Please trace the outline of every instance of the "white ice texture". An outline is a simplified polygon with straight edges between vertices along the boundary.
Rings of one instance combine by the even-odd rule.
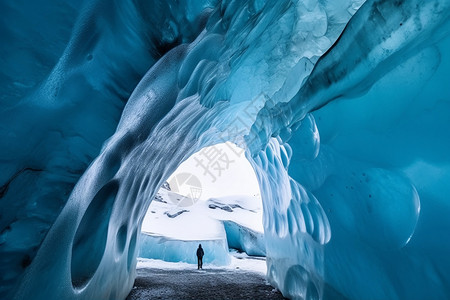
[[[159,187],[182,161],[201,148],[229,140],[243,148],[258,177],[262,196],[269,281],[287,297],[299,299],[450,299],[449,183],[450,179],[450,84],[450,0],[359,0],[269,0],[87,1],[83,6],[76,1],[38,1],[2,1],[0,31],[0,102],[0,299],[125,299],[133,284],[141,223],[151,201]]]

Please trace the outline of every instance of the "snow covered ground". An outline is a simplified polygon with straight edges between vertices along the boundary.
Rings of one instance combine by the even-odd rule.
[[[262,221],[262,205],[260,197],[243,195],[213,198],[206,201],[188,198],[171,191],[167,184],[165,188],[161,188],[150,206],[143,222],[139,256],[144,258],[159,259],[169,262],[182,262],[192,264],[196,263],[195,250],[201,242],[205,251],[204,263],[219,266],[229,265],[233,267],[233,258],[229,254],[229,246],[240,250],[252,255],[265,256],[265,248]]]
[[[231,260],[230,264],[226,266],[219,266],[211,264],[203,264],[203,271],[214,270],[238,270],[257,273],[265,275],[267,271],[266,261],[265,257],[255,257],[249,256],[244,253],[240,253],[234,250],[231,250],[230,253]],[[196,269],[197,265],[187,263],[183,262],[169,262],[162,260],[156,259],[138,258],[137,270],[142,269],[147,269],[151,268],[171,270],[189,270]],[[202,270],[198,271],[202,273]]]

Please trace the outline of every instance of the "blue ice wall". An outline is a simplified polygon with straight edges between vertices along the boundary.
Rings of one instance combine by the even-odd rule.
[[[290,298],[411,299],[449,298],[449,247],[444,238],[449,229],[447,191],[449,141],[447,135],[448,121],[449,25],[450,1],[397,1],[206,1],[198,2],[146,2],[98,1],[79,6],[63,2],[56,7],[42,1],[41,8],[49,7],[49,18],[36,17],[38,9],[20,2],[1,4],[8,17],[1,21],[1,39],[15,42],[2,44],[1,84],[5,91],[1,98],[0,201],[0,297],[11,299],[124,299],[133,285],[141,221],[158,188],[183,160],[203,147],[228,140],[243,147],[258,177],[264,204],[264,222],[269,281]],[[41,39],[40,31],[49,32]]]
[[[199,2],[195,5],[184,2],[172,7],[164,1],[144,2],[96,1],[83,4],[71,1],[10,1],[2,1],[0,8],[2,15],[0,34],[0,79],[1,92],[0,129],[1,138],[0,162],[0,299],[18,279],[33,259],[44,237],[65,204],[75,184],[93,159],[99,154],[102,144],[114,132],[125,104],[136,85],[148,69],[170,49],[182,43],[191,41],[200,31],[200,26],[208,12],[208,2]]]
[[[142,258],[158,259],[170,262],[183,262],[195,265],[198,263],[198,259],[196,255],[196,251],[200,243],[203,249],[207,249],[206,251],[207,255],[204,256],[203,261],[206,264],[211,264],[217,266],[225,266],[230,264],[229,248],[226,239],[202,240],[180,240],[159,236],[140,233],[141,237],[140,246],[138,255]]]
[[[368,93],[361,97],[333,103],[314,113],[321,136],[321,153],[314,161],[304,162],[303,167],[322,170],[327,176],[314,177],[299,171],[297,178],[320,199],[329,219],[334,237],[325,248],[325,268],[331,270],[325,276],[333,286],[341,286],[342,293],[351,298],[361,297],[376,299],[422,299],[426,298],[445,299],[449,297],[449,275],[447,271],[450,261],[447,254],[450,246],[442,240],[450,225],[445,215],[448,211],[447,195],[448,162],[449,137],[446,133],[450,121],[448,113],[450,94],[446,81],[450,67],[450,58],[446,52],[450,44],[450,38],[419,51],[377,82]],[[351,279],[357,285],[350,288],[339,283]],[[345,116],[337,112],[345,110]],[[352,270],[349,265],[359,266]]]

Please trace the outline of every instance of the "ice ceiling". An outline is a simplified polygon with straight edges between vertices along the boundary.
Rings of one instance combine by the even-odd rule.
[[[158,188],[184,159],[204,147],[229,140],[243,148],[258,177],[264,203],[264,221],[269,280],[288,297],[302,299],[334,298],[365,299],[450,299],[449,212],[450,151],[449,26],[450,0],[360,1],[293,0],[105,1],[35,1],[1,1],[0,40],[0,103],[0,299],[124,299],[134,283],[138,234],[142,219]]]

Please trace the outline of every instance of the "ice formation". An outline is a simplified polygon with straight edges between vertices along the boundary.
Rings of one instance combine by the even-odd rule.
[[[0,299],[124,299],[133,285],[140,228],[145,213],[158,188],[184,159],[204,147],[229,140],[243,148],[258,177],[264,206],[264,223],[269,281],[289,297],[300,299],[336,298],[363,299],[450,299],[450,243],[445,239],[450,228],[448,199],[450,174],[449,103],[450,0],[341,0],[265,1],[261,0],[143,1],[91,1],[81,5],[67,1],[41,1],[33,2],[3,1],[0,41],[1,60],[0,235]]]

